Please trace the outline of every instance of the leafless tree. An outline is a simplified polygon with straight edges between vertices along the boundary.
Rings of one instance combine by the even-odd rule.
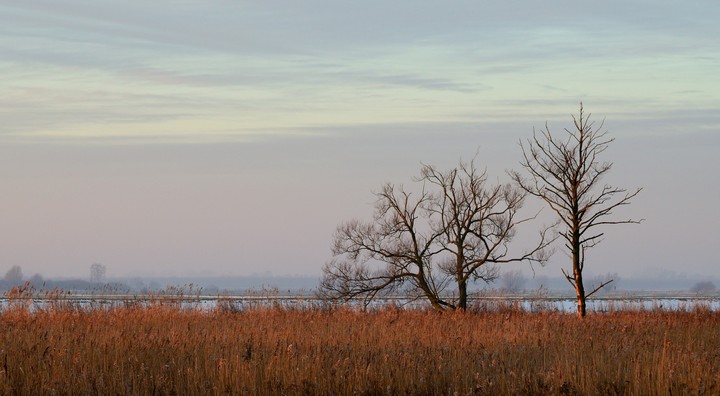
[[[38,272],[28,279],[29,284],[38,288],[44,285],[44,279]]]
[[[638,223],[643,220],[611,220],[609,217],[616,208],[627,205],[642,189],[631,191],[601,183],[602,178],[612,169],[612,162],[599,162],[598,156],[603,153],[614,139],[608,138],[602,123],[596,127],[589,114],[585,114],[581,102],[579,115],[573,118],[573,129],[565,129],[564,137],[553,136],[546,123],[545,129],[538,132],[534,131],[532,138],[520,143],[523,155],[521,165],[530,176],[526,178],[514,170],[509,173],[518,186],[526,192],[543,200],[557,214],[560,224],[564,230],[561,235],[572,258],[572,275],[563,269],[563,274],[576,291],[578,315],[583,318],[586,313],[586,299],[611,282],[612,279],[604,282],[588,293],[584,290],[583,275],[586,250],[596,245],[604,234],[597,231],[597,227],[617,224]]]
[[[691,292],[699,294],[709,294],[714,292],[717,291],[717,287],[714,285],[712,281],[698,281],[690,290]]]
[[[336,231],[332,251],[335,258],[325,265],[320,290],[322,295],[337,299],[363,298],[366,304],[377,296],[392,293],[401,293],[417,298],[426,298],[435,310],[466,309],[468,302],[468,284],[477,280],[492,281],[497,277],[496,264],[522,261],[544,263],[548,257],[544,250],[550,242],[546,236],[546,230],[541,231],[539,241],[530,251],[512,254],[509,247],[519,225],[533,218],[522,218],[517,215],[523,203],[525,192],[511,185],[488,185],[485,173],[477,171],[471,161],[443,173],[433,166],[423,166],[420,177],[416,181],[422,185],[422,191],[416,195],[388,183],[376,194],[375,215],[371,222],[352,221],[341,224]]]
[[[12,285],[19,285],[23,279],[23,275],[21,267],[17,265],[14,265],[8,270],[4,276],[4,280]]]
[[[101,283],[105,282],[106,272],[107,269],[106,266],[99,263],[93,263],[90,267],[90,281],[94,283]]]
[[[622,280],[620,276],[616,271],[612,273],[600,274],[591,275],[589,279],[584,277],[584,283],[594,290],[603,284],[609,286],[598,289],[597,294],[602,295],[612,291],[610,287],[609,283],[612,283],[612,289],[616,289],[622,284]]]
[[[524,288],[527,281],[521,270],[514,270],[512,271],[504,272],[500,277],[500,291],[507,293],[518,293],[522,292]]]
[[[472,162],[462,163],[447,172],[442,172],[432,166],[423,166],[421,173],[421,180],[434,187],[437,191],[427,208],[435,232],[440,235],[438,241],[448,258],[439,265],[441,271],[454,279],[458,294],[457,307],[463,310],[467,308],[468,282],[482,280],[488,282],[494,281],[499,276],[496,264],[525,261],[543,263],[549,258],[545,248],[550,242],[546,236],[547,229],[541,231],[538,245],[529,251],[521,254],[510,254],[510,246],[519,225],[536,217],[519,217],[518,211],[522,208],[526,193],[510,184],[488,185],[486,172],[479,172]]]

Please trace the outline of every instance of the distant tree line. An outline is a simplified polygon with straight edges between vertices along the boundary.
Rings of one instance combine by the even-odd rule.
[[[28,278],[25,278],[21,267],[17,265],[11,266],[0,281],[0,291],[6,291],[15,287],[27,285],[32,287],[37,290],[43,289],[47,290],[52,289],[92,291],[95,290],[130,290],[127,286],[123,284],[114,282],[108,283],[105,278],[106,266],[96,263],[91,266],[90,281],[81,279],[68,279],[58,280],[46,279],[38,273]]]

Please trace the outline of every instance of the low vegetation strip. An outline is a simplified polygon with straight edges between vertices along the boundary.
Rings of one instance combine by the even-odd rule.
[[[239,311],[220,307],[211,310],[181,309],[176,306],[158,303],[151,306],[131,305],[102,309],[61,306],[35,311],[22,306],[9,306],[0,312],[0,394],[141,394],[146,395],[237,394],[337,395],[468,394],[720,394],[720,313],[699,307],[693,311],[625,311],[589,315],[583,320],[558,312],[528,312],[517,309],[445,313],[387,308],[366,312],[344,308],[324,309],[298,309],[261,307]]]

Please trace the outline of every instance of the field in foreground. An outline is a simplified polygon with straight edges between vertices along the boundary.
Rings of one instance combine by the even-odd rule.
[[[0,312],[0,394],[180,394],[349,394],[460,394],[720,394],[720,313],[699,308],[688,312],[643,311],[594,314],[581,321],[573,315],[552,312],[530,313],[511,309],[469,313],[439,313],[388,309],[372,312],[345,310],[260,308],[238,311],[217,309],[210,311],[190,310],[157,304],[148,307],[130,306],[105,309],[50,308],[37,312],[11,306]]]

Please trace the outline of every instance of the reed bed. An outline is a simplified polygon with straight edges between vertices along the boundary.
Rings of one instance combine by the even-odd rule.
[[[213,310],[184,309],[172,304],[159,303],[94,309],[61,304],[34,311],[23,305],[11,305],[0,312],[0,394],[22,394],[235,395],[512,395],[605,394],[632,395],[659,394],[720,394],[720,313],[701,308],[682,311],[622,311],[590,315],[584,320],[559,312],[529,312],[510,307],[441,314],[429,311],[388,308],[367,312],[345,308],[294,309],[279,307],[258,307],[239,311],[220,306]]]

